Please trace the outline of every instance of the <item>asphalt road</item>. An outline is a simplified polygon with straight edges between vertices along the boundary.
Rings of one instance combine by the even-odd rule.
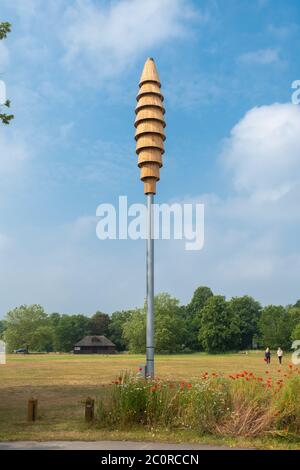
[[[26,441],[15,441],[13,442],[0,442],[0,450],[235,450],[227,447],[193,444],[178,444],[170,443],[148,442],[120,441],[50,441],[46,442]]]

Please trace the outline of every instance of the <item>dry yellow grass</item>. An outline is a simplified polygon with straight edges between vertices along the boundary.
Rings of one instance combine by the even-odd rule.
[[[6,365],[0,366],[0,440],[15,439],[93,439],[100,438],[99,431],[87,428],[83,420],[83,406],[82,401],[89,395],[96,397],[100,387],[111,382],[122,370],[127,369],[138,372],[138,366],[144,362],[144,357],[139,355],[87,356],[48,354],[49,355],[8,356]],[[162,378],[177,380],[185,379],[190,380],[197,379],[204,371],[219,373],[226,375],[245,370],[251,371],[258,375],[264,375],[267,368],[263,360],[263,352],[252,352],[247,355],[243,354],[210,355],[202,354],[163,356],[156,356],[156,375]],[[38,397],[39,403],[38,422],[31,424],[26,422],[26,411],[27,401],[30,396]],[[273,377],[277,376],[278,365],[275,356],[269,370]],[[287,368],[289,360],[286,356],[283,368]]]
[[[30,387],[50,385],[95,385],[109,383],[118,375],[121,370],[128,369],[132,371],[138,371],[139,365],[144,363],[145,359],[143,355],[129,355],[125,354],[115,355],[78,355],[56,354],[46,354],[42,355],[8,355],[7,364],[0,369],[1,382],[0,391],[4,388],[18,385]],[[267,368],[263,360],[263,352],[251,352],[247,354],[206,355],[201,353],[189,355],[156,355],[156,375],[168,379],[197,379],[204,371],[226,374],[238,372],[246,369],[259,375],[264,373]],[[276,376],[278,367],[275,356],[271,363],[270,371]],[[289,363],[289,358],[285,357],[285,363]]]

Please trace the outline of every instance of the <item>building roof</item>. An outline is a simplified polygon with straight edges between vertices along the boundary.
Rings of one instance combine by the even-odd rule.
[[[81,340],[74,345],[77,346],[88,346],[92,347],[93,346],[98,347],[96,346],[107,347],[115,347],[115,344],[109,340],[109,339],[104,336],[99,336],[95,335],[97,336],[86,336]]]

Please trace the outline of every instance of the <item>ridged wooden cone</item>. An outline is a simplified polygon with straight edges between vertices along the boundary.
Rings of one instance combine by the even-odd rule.
[[[161,85],[156,67],[153,58],[148,58],[144,66],[139,85],[140,88],[137,97],[136,116],[135,123],[136,131],[135,135],[136,143],[136,152],[138,156],[138,165],[141,170],[141,179],[144,183],[144,190],[145,194],[156,194],[156,183],[160,178],[160,169],[162,166],[162,156],[164,152],[164,142],[165,138],[164,129],[166,125],[164,118],[165,110],[163,104],[164,97],[161,92]]]

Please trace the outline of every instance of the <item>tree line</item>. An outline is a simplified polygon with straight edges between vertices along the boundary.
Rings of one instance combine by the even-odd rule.
[[[166,293],[158,294],[154,299],[155,321],[155,348],[157,353],[185,353],[197,351],[205,351],[211,353],[250,349],[254,347],[269,347],[274,349],[280,346],[287,351],[291,348],[292,340],[300,339],[300,300],[293,305],[284,306],[278,305],[263,306],[250,296],[234,297],[228,301],[223,295],[214,295],[209,287],[201,286],[195,290],[189,305],[181,306],[178,300]],[[87,335],[104,335],[116,344],[118,351],[128,351],[134,353],[144,353],[146,333],[146,304],[141,308],[115,312],[109,315],[98,310],[92,317],[81,314],[70,315],[55,313],[47,314],[41,305],[23,305],[8,312],[4,320],[0,321],[0,337],[6,341],[8,351],[11,352],[19,348],[27,348],[31,351],[50,351],[68,352],[73,350],[74,344]]]

